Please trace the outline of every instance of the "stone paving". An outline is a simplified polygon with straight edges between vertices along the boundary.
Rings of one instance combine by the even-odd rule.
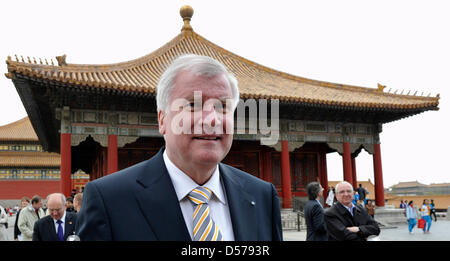
[[[379,237],[381,241],[450,241],[450,221],[443,219],[438,219],[437,223],[433,220],[430,231],[430,234],[424,234],[421,229],[414,228],[414,234],[409,234],[407,224],[402,224],[396,225],[396,228],[388,228],[382,229]],[[301,231],[283,231],[283,237],[285,241],[306,241],[306,230]],[[9,223],[8,234],[9,240],[13,240],[13,233],[14,229],[15,215],[8,218]]]
[[[379,238],[382,241],[450,241],[450,221],[443,219],[438,219],[437,223],[433,221],[430,230],[430,234],[424,234],[422,229],[417,229],[417,225],[413,230],[413,234],[409,234],[408,228],[408,224],[400,224],[396,225],[395,224],[396,228],[382,228]],[[306,241],[306,230],[298,232],[298,231],[283,231],[283,237],[285,241]]]

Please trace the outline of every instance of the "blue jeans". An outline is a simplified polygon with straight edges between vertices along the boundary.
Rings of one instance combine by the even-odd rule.
[[[432,220],[430,216],[423,216],[424,219],[426,223],[424,229],[423,228],[424,233],[426,230],[427,232],[429,231],[431,226]]]
[[[417,223],[415,218],[411,218],[408,220],[409,232],[413,232],[412,231],[416,224]]]

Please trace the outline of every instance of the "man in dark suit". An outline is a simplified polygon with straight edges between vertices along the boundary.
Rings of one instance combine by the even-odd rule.
[[[306,189],[308,194],[309,199],[306,204],[304,210],[305,219],[307,227],[307,241],[328,241],[327,231],[324,219],[324,211],[320,201],[319,201],[323,194],[323,189],[318,182],[312,182],[307,185]]]
[[[262,241],[282,240],[281,222],[278,195],[273,185],[225,164],[220,163],[229,151],[232,144],[234,124],[233,115],[240,98],[236,80],[221,63],[209,57],[194,55],[185,55],[176,59],[162,75],[157,88],[157,99],[159,131],[164,136],[165,146],[152,158],[116,173],[88,183],[84,191],[82,207],[78,217],[77,233],[81,240],[159,240],[168,241],[211,240]]]
[[[368,237],[373,235],[377,236],[381,232],[375,220],[371,217],[363,207],[359,205],[355,206],[352,202],[353,198],[353,189],[350,183],[343,181],[336,186],[336,197],[338,202],[325,211],[325,220],[330,241],[365,241]]]
[[[33,232],[33,241],[66,241],[68,236],[75,234],[76,217],[76,213],[66,212],[65,202],[65,198],[63,194],[59,193],[55,193],[48,196],[47,201],[47,205],[50,215],[44,217],[35,222]]]

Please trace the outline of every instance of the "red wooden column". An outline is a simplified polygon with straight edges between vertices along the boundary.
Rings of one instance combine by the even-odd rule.
[[[69,133],[61,133],[60,136],[60,155],[61,159],[60,170],[60,187],[61,193],[62,193],[66,196],[70,196],[71,194],[71,134]]]
[[[321,184],[324,189],[323,194],[324,202],[325,202],[328,196],[329,189],[328,185],[327,168],[326,155],[326,151],[324,150],[320,152],[321,165],[320,182]]]
[[[349,142],[344,142],[343,145],[343,156],[342,154],[343,160],[343,165],[344,177],[344,181],[346,181],[350,183],[351,184],[353,184],[352,177],[352,165],[351,161],[350,144]]]
[[[281,149],[282,147],[281,156],[281,163],[282,185],[282,196],[283,194],[282,208],[292,208],[291,181],[290,161],[289,154],[288,141],[282,139],[281,144]]]
[[[352,172],[352,183],[351,183],[354,189],[355,189],[359,186],[357,186],[357,181],[356,164],[356,158],[354,157],[351,158]]]
[[[383,178],[382,169],[380,144],[374,144],[374,149],[373,158],[374,166],[375,198],[375,202],[376,206],[380,206],[380,207],[385,205],[384,193]]]
[[[108,134],[108,141],[107,160],[107,174],[110,174],[118,171],[118,152],[117,135],[112,134]]]

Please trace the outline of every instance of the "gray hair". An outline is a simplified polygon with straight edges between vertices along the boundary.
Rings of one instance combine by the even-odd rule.
[[[230,85],[232,93],[233,105],[234,110],[239,102],[239,94],[238,83],[235,77],[230,73],[228,71],[224,65],[218,61],[210,57],[192,54],[184,54],[175,59],[162,75],[158,83],[157,88],[156,103],[157,101],[157,111],[166,111],[168,108],[168,103],[175,84],[175,79],[179,72],[184,71],[189,71],[196,75],[211,77],[222,74],[224,74]]]
[[[322,189],[320,184],[317,182],[312,182],[308,184],[306,188],[309,200],[315,200],[318,196],[321,190]]]
[[[341,181],[343,182],[338,183],[335,188],[336,194],[338,193],[339,189],[337,189],[341,186],[339,185],[345,184],[349,185],[352,189],[353,192],[353,187],[350,183],[346,181]]]
[[[55,195],[59,195],[61,198],[62,206],[65,206],[66,202],[66,196],[65,198],[64,194],[60,193],[51,193],[53,194],[49,194],[47,197],[47,203],[48,201],[50,197],[50,196]]]

